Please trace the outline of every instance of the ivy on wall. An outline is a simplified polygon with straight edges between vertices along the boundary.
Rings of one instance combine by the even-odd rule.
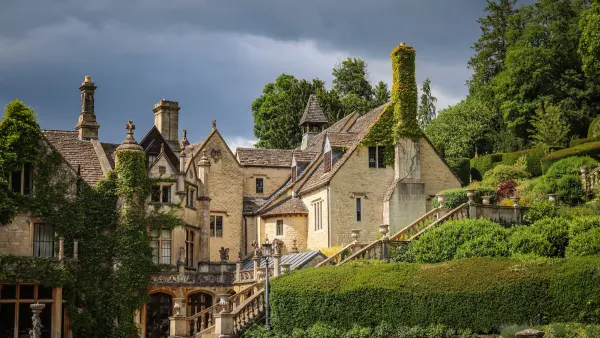
[[[422,135],[417,119],[418,103],[418,95],[415,74],[415,51],[413,47],[407,46],[402,43],[391,52],[393,75],[392,96],[392,103],[387,105],[382,113],[371,128],[367,136],[363,138],[360,145],[367,146],[385,146],[385,161],[389,165],[394,164],[395,150],[395,146],[398,140],[404,138],[408,138],[417,141]]]
[[[43,218],[46,224],[53,225],[57,234],[65,238],[65,256],[72,257],[74,239],[79,241],[78,262],[67,261],[60,265],[56,258],[22,257],[8,255],[0,256],[0,280],[9,282],[24,281],[36,281],[47,287],[63,286],[67,309],[71,319],[71,328],[75,337],[140,337],[132,315],[147,301],[147,287],[151,273],[158,269],[153,264],[148,232],[148,226],[166,226],[172,228],[183,224],[174,212],[162,212],[156,208],[146,215],[145,202],[151,190],[152,180],[147,178],[144,151],[129,150],[116,152],[117,165],[114,171],[94,187],[87,185],[43,137],[33,111],[18,100],[7,105],[5,117],[0,123],[0,224],[7,224],[18,212],[27,212],[34,216]],[[25,163],[32,163],[35,169],[34,183],[35,187],[34,194],[23,196],[12,192],[6,178],[8,172],[21,167]]]

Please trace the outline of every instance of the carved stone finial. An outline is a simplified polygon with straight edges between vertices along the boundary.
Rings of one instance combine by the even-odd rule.
[[[297,246],[297,241],[295,238],[293,241],[293,245],[290,252],[293,253],[297,253],[299,252]]]
[[[406,45],[405,42],[401,42],[400,45],[401,46],[405,46]]]
[[[220,247],[222,248],[219,250],[220,256],[221,261],[228,261],[229,259],[229,254],[228,256],[229,248]]]
[[[203,149],[202,152],[202,154],[198,163],[199,166],[210,166],[210,162],[208,157],[206,149]]]
[[[161,146],[160,153],[163,153],[164,151],[164,143],[161,143]]]
[[[132,120],[129,120],[125,127],[128,131],[127,134],[129,135],[133,135],[133,130],[135,130],[135,125],[134,125]]]
[[[216,129],[216,120],[212,120],[212,128],[215,129]]]
[[[138,150],[143,151],[142,147],[138,145],[133,136],[133,130],[135,130],[135,125],[134,125],[132,120],[129,120],[125,127],[126,131],[127,129],[127,134],[126,138],[122,143],[117,149],[117,151],[122,150]]]

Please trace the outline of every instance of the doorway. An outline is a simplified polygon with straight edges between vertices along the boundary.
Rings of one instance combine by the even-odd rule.
[[[157,293],[150,294],[150,298],[147,305],[146,318],[146,338],[165,338],[169,336],[169,329],[170,327],[169,318],[172,314],[172,297],[168,294],[159,292]]]

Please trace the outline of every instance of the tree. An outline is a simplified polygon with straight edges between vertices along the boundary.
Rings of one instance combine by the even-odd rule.
[[[418,115],[417,117],[419,122],[420,127],[423,128],[435,117],[436,111],[435,102],[436,104],[437,98],[432,95],[430,85],[431,81],[428,77],[422,84],[421,93],[421,102],[419,106]]]
[[[591,6],[582,13],[579,23],[581,34],[578,51],[582,59],[582,68],[588,78],[592,79],[600,77],[600,0],[593,0]]]
[[[326,92],[323,81],[315,79],[310,82],[304,79],[300,80],[291,75],[283,74],[278,77],[274,83],[268,83],[263,90],[263,94],[252,103],[252,112],[254,119],[254,134],[259,140],[255,146],[262,148],[273,148],[290,149],[296,147],[300,143],[302,135],[298,125],[302,115],[310,94],[315,93],[319,96],[323,96]]]
[[[475,51],[475,55],[471,57],[468,63],[468,67],[473,70],[473,75],[468,83],[471,90],[475,90],[489,83],[491,79],[504,69],[503,65],[506,53],[507,45],[507,33],[509,26],[509,18],[515,13],[514,6],[517,0],[505,0],[493,1],[487,0],[487,5],[485,9],[488,13],[486,17],[478,19],[482,33],[479,39],[472,47]]]
[[[375,106],[379,106],[385,104],[390,98],[390,92],[388,88],[387,84],[380,80],[374,90],[374,100],[373,105]]]
[[[373,98],[373,89],[368,80],[367,67],[366,62],[358,58],[347,58],[346,60],[338,62],[335,66],[332,73],[334,77],[333,83],[333,87],[339,94],[342,97],[352,94],[354,94],[361,99],[367,101],[371,101]]]
[[[560,147],[565,145],[568,139],[567,136],[569,131],[569,127],[559,107],[549,104],[542,103],[540,107],[536,111],[536,113],[531,122],[533,129],[529,131],[531,132],[534,146],[546,148],[553,147]]]

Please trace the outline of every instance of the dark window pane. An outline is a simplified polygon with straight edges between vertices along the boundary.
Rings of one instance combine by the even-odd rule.
[[[360,222],[361,220],[361,200],[360,198],[356,198],[356,220]]]
[[[37,299],[41,299],[40,300],[44,299],[51,300],[52,298],[52,288],[46,287],[39,285],[38,288],[38,295]]]
[[[54,228],[53,226],[41,223],[35,223],[34,226],[34,257],[54,257]]]
[[[216,219],[216,237],[223,237],[223,216],[217,216]]]
[[[32,328],[32,313],[29,304],[18,304],[19,309],[18,332],[18,337],[28,337],[29,332]],[[46,306],[43,311],[51,311],[51,307]]]
[[[35,286],[33,285],[20,285],[20,288],[19,299],[34,299],[34,290]]]
[[[24,165],[24,179],[25,177],[24,184],[24,194],[31,194],[33,189],[33,169],[31,163],[28,163]]]
[[[1,284],[0,287],[0,299],[5,300],[12,299],[16,299],[16,285]]]
[[[152,188],[151,197],[151,201],[154,202],[160,202],[160,186],[153,186]]]
[[[263,178],[256,178],[256,193],[263,193],[264,189],[264,182]]]
[[[5,337],[10,338],[14,338],[14,332],[15,310],[16,304],[12,303],[4,304],[0,303],[0,337],[4,338]]]
[[[21,170],[12,172],[11,179],[11,187],[13,192],[21,193],[21,180],[22,182]]]
[[[163,186],[162,202],[165,203],[170,203],[171,201],[171,187]]]
[[[369,168],[376,168],[376,147],[369,147],[368,150],[368,158],[369,164],[368,162]]]
[[[380,168],[384,168],[386,167],[385,162],[385,148],[381,146],[379,146],[378,149],[378,167]]]
[[[168,241],[164,240],[161,243],[161,264],[171,264],[171,242],[169,239]]]
[[[282,236],[283,234],[283,220],[277,220],[276,225],[276,236]]]

